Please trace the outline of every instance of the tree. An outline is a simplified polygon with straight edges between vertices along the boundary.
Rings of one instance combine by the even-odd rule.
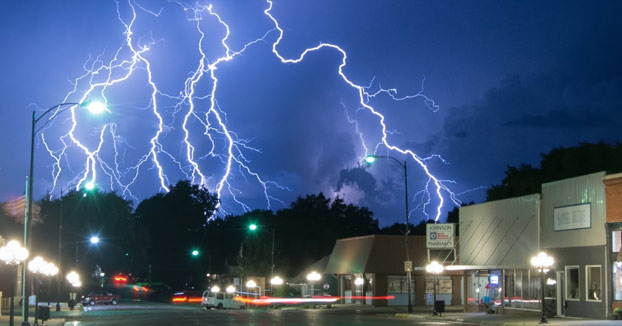
[[[168,280],[171,285],[180,287],[186,284],[196,284],[204,278],[204,271],[209,263],[201,248],[206,236],[207,221],[212,215],[218,203],[217,197],[198,185],[193,185],[188,181],[181,181],[170,187],[170,191],[166,193],[160,193],[142,201],[136,209],[134,216],[136,241],[136,245],[130,253],[134,259],[134,270],[147,279],[160,280]],[[190,253],[196,249],[200,254],[195,256]]]
[[[541,154],[542,159],[539,168],[524,164],[518,167],[508,166],[505,172],[505,176],[501,183],[493,186],[487,190],[487,201],[497,200],[541,192],[541,184],[549,182],[597,172],[604,171],[615,173],[622,171],[622,143],[610,144],[601,142],[595,144],[583,143],[577,146],[565,148],[558,147],[545,154]]]

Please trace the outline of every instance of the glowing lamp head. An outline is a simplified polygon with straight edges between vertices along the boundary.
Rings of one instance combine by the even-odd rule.
[[[359,277],[360,278],[356,278],[354,282],[355,285],[360,286],[364,284],[364,279]]]
[[[426,266],[426,272],[433,274],[438,274],[442,273],[444,269],[443,265],[442,265],[436,261],[433,261],[427,265]]]
[[[273,285],[282,285],[284,283],[283,279],[278,276],[276,276],[274,277],[270,280],[270,283]]]
[[[375,163],[376,159],[377,159],[376,156],[372,155],[368,155],[367,157],[366,155],[365,161],[367,164],[371,164]]]
[[[229,293],[234,293],[236,292],[236,288],[232,285],[230,285],[226,288],[226,292]]]
[[[22,247],[19,242],[14,240],[10,240],[5,247],[0,248],[0,260],[4,261],[7,265],[17,265],[27,259],[29,254],[28,250]]]
[[[551,267],[554,263],[554,259],[543,252],[541,252],[536,256],[532,257],[530,262],[533,267],[540,269],[544,268],[545,270]]]
[[[210,289],[212,293],[216,293],[220,292],[220,288],[218,286],[214,286]]]
[[[101,102],[97,101],[89,101],[85,106],[90,113],[96,115],[98,115],[102,113],[107,110],[106,106]]]
[[[100,241],[99,237],[97,236],[92,236],[89,240],[91,244],[98,244]]]
[[[257,285],[255,281],[253,280],[249,280],[248,282],[247,280],[246,287],[250,288],[254,288],[258,286]]]
[[[254,231],[257,229],[257,225],[253,223],[254,224],[250,224],[249,226],[249,230]]]
[[[195,249],[195,250],[192,251],[191,254],[194,258],[195,257],[199,256],[200,252],[199,251]]]
[[[307,277],[306,277],[308,281],[319,281],[321,279],[321,275],[315,271],[310,272],[312,273],[307,274]]]

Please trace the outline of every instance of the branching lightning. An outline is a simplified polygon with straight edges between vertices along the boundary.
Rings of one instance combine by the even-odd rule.
[[[366,155],[383,151],[406,157],[415,162],[427,177],[425,187],[412,198],[419,201],[419,207],[427,216],[427,206],[435,203],[433,218],[439,220],[445,200],[444,194],[457,206],[460,202],[448,186],[452,181],[439,179],[432,172],[426,162],[432,159],[444,160],[439,156],[420,157],[410,149],[398,147],[389,140],[394,131],[387,128],[384,115],[370,103],[376,98],[384,95],[393,101],[422,100],[429,109],[435,112],[440,108],[433,99],[424,94],[424,79],[419,92],[404,96],[395,88],[384,88],[372,80],[369,85],[356,84],[344,72],[348,57],[346,51],[338,45],[325,43],[306,49],[296,58],[285,58],[278,49],[285,33],[272,13],[273,1],[268,0],[264,14],[274,26],[260,37],[247,43],[240,50],[233,50],[228,42],[232,29],[211,5],[189,5],[179,1],[170,3],[185,12],[187,22],[192,25],[198,36],[195,50],[198,57],[177,95],[169,95],[159,87],[153,72],[153,65],[148,56],[149,51],[157,49],[158,43],[151,37],[141,38],[134,35],[139,12],[159,19],[164,9],[150,10],[133,0],[116,1],[118,20],[123,28],[123,41],[108,61],[104,53],[89,59],[83,66],[85,73],[72,81],[73,87],[61,101],[81,103],[95,99],[103,101],[107,106],[116,101],[109,99],[109,90],[133,78],[143,78],[149,92],[148,105],[142,109],[151,114],[155,127],[150,133],[147,147],[132,163],[126,154],[128,148],[138,152],[141,146],[131,147],[123,136],[118,133],[118,124],[110,122],[96,128],[97,139],[89,141],[78,135],[78,128],[85,123],[78,104],[69,108],[68,129],[59,138],[56,146],[52,146],[46,135],[51,125],[46,126],[41,135],[41,140],[53,161],[51,192],[57,187],[65,168],[71,169],[68,158],[76,148],[84,160],[79,172],[68,182],[77,189],[87,183],[96,183],[99,171],[106,176],[99,178],[108,182],[111,190],[119,190],[124,197],[139,199],[132,191],[143,171],[154,171],[161,191],[168,191],[174,174],[181,174],[195,184],[214,192],[219,199],[218,212],[227,213],[221,201],[225,196],[244,211],[250,211],[251,207],[239,198],[243,191],[235,187],[232,181],[238,175],[248,184],[252,182],[261,188],[267,208],[279,200],[272,194],[274,190],[289,190],[275,182],[266,179],[252,168],[246,153],[261,153],[260,149],[251,145],[251,140],[241,138],[228,125],[226,111],[218,104],[219,68],[244,53],[247,49],[260,43],[270,44],[272,53],[282,64],[299,64],[307,55],[324,49],[338,52],[342,58],[337,73],[346,84],[358,95],[357,116],[351,118],[343,102],[347,122],[353,125]],[[368,137],[359,126],[358,111],[371,113],[380,128],[380,133],[372,146],[368,146]],[[166,149],[162,140],[169,130],[174,131],[177,125],[181,130],[180,150],[181,158]],[[219,40],[221,56],[209,58],[206,42],[214,34],[223,35]],[[219,30],[205,30],[208,19],[220,26]],[[193,126],[199,125],[203,131],[201,135],[192,134]],[[102,154],[104,147],[114,153],[111,159]],[[208,144],[207,152],[200,152],[200,144]],[[219,163],[219,167],[208,166],[207,161]],[[175,101],[170,108],[161,103]],[[108,111],[127,109],[112,106]],[[50,121],[60,113],[60,109],[50,117]],[[181,121],[174,119],[178,113],[182,116]],[[167,170],[171,165],[176,171]]]
[[[264,12],[273,22],[275,27],[278,31],[279,35],[272,45],[272,52],[281,62],[291,64],[297,64],[304,60],[307,54],[315,52],[324,49],[331,49],[340,53],[342,59],[338,69],[338,73],[343,80],[358,93],[360,106],[376,116],[381,127],[381,143],[386,149],[412,158],[428,177],[428,181],[425,188],[425,192],[428,192],[431,187],[438,202],[433,217],[435,221],[439,221],[445,200],[442,193],[446,192],[455,205],[460,205],[460,201],[456,198],[454,194],[446,185],[446,181],[439,179],[433,175],[429,168],[425,163],[426,159],[418,156],[412,150],[404,149],[390,143],[388,139],[389,134],[384,115],[369,104],[370,98],[377,96],[382,93],[389,95],[393,100],[399,101],[421,97],[430,108],[435,111],[439,108],[434,101],[423,94],[423,87],[417,94],[398,97],[398,91],[395,89],[381,89],[374,93],[369,93],[366,86],[357,84],[350,80],[345,74],[344,69],[347,64],[347,53],[340,46],[329,43],[321,43],[314,47],[305,49],[297,58],[289,59],[282,56],[277,49],[279,44],[283,38],[284,32],[277,20],[271,13],[273,5],[272,0],[266,0],[268,4],[268,8]],[[423,212],[427,215],[425,208],[429,202],[428,200],[423,206]]]

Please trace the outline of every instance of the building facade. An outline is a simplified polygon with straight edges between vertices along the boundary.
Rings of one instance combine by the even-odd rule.
[[[404,269],[405,253],[405,236],[387,235],[371,235],[337,240],[325,270],[324,274],[334,274],[338,279],[338,295],[343,298],[343,303],[373,304],[375,306],[402,306],[408,304],[408,285]],[[455,252],[441,251],[433,253],[428,257],[425,236],[409,236],[409,252],[411,261],[415,267],[425,266],[430,260],[436,260],[447,265],[455,263]],[[447,272],[437,278],[437,300],[444,300],[446,305],[461,305],[464,299],[462,295],[463,280],[461,272]],[[412,273],[411,284],[411,305],[416,306],[432,305],[432,298],[434,290],[432,276],[428,275],[420,268],[416,268]]]

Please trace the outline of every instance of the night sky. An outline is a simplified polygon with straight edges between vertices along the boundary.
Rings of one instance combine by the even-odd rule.
[[[390,143],[431,159],[426,162],[431,172],[442,181],[463,201],[483,201],[486,187],[499,182],[507,165],[537,164],[542,152],[583,142],[621,142],[622,110],[622,2],[614,1],[378,1],[275,0],[272,13],[285,33],[276,50],[286,58],[297,58],[305,49],[325,42],[339,45],[349,56],[344,72],[353,83],[369,86],[368,92],[396,88],[398,97],[420,93],[434,101],[438,110],[422,97],[395,102],[382,92],[368,102],[385,117]],[[213,1],[213,9],[231,29],[227,44],[235,51],[267,33],[266,37],[232,60],[217,66],[216,106],[242,150],[235,154],[265,181],[276,181],[283,189],[268,183],[269,202],[257,179],[235,163],[222,191],[222,212],[238,214],[246,209],[280,209],[300,195],[322,192],[371,209],[383,226],[403,219],[403,181],[398,167],[386,159],[366,168],[362,163],[366,151],[406,160],[406,156],[376,145],[382,136],[377,118],[361,107],[356,90],[346,84],[336,72],[342,60],[338,51],[327,48],[308,54],[302,62],[294,64],[281,63],[271,49],[279,34],[264,12],[269,3],[258,1]],[[0,2],[0,62],[2,103],[0,125],[0,201],[23,194],[29,159],[30,116],[33,108],[42,111],[62,101],[78,101],[88,88],[88,78],[80,80],[74,94],[74,81],[95,63],[130,58],[115,1],[51,1],[13,0]],[[192,1],[185,4],[146,0],[118,3],[119,15],[127,23],[131,18],[133,4],[137,17],[132,29],[133,45],[138,49],[150,47],[144,54],[158,88],[157,104],[164,121],[158,155],[170,185],[192,174],[192,166],[186,159],[182,122],[189,109],[188,100],[179,104],[178,98],[200,62],[199,41]],[[115,191],[136,202],[161,190],[157,168],[149,157],[142,165],[131,188],[123,189],[136,176],[134,167],[150,150],[150,140],[158,128],[145,63],[140,62],[128,79],[105,90],[109,111],[97,118],[78,110],[76,135],[91,151],[97,147],[102,129],[105,140],[96,160],[97,187]],[[214,192],[223,173],[227,141],[211,116],[211,137],[204,134],[206,121],[191,117],[187,127],[206,186]],[[75,146],[70,146],[60,160],[62,170],[53,189],[53,173],[58,172],[40,137],[36,142],[35,197],[75,184],[84,172],[85,155]],[[434,215],[435,196],[423,210],[427,197],[420,192],[429,180],[414,160],[409,159],[409,188],[413,222]],[[205,36],[202,47],[208,65],[226,53],[221,43],[226,29],[204,10],[199,25]],[[65,112],[44,131],[46,143],[56,152],[62,145],[60,137],[70,129],[69,112]],[[195,111],[203,118],[210,105],[211,80],[208,75],[195,84]],[[103,172],[117,165],[118,181]],[[443,213],[453,207],[445,190]],[[87,97],[101,100],[101,87]],[[88,76],[100,82],[105,73]],[[216,156],[208,156],[213,143]],[[115,70],[113,77],[122,75],[122,70]]]

